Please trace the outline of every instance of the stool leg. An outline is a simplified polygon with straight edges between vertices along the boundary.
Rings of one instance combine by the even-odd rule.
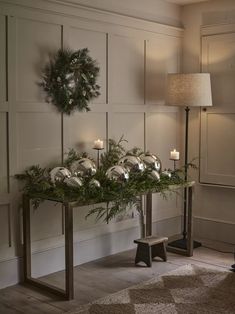
[[[161,258],[166,262],[167,260],[167,256],[165,242],[157,244],[152,247],[152,259],[156,257],[160,257]]]
[[[136,264],[142,261],[143,262],[149,267],[153,266],[152,265],[152,254],[151,247],[146,244],[140,243],[138,243],[136,254],[135,263]]]

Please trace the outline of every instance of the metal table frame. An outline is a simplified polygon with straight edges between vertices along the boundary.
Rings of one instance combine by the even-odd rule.
[[[23,197],[23,241],[24,243],[23,247],[24,261],[23,266],[24,282],[36,287],[41,288],[49,292],[51,292],[65,299],[70,300],[74,298],[74,280],[73,269],[74,265],[73,260],[73,208],[72,203],[69,202],[63,203],[64,207],[65,223],[65,290],[56,287],[51,285],[44,282],[39,279],[32,278],[31,273],[31,234],[30,211],[30,202],[31,198],[24,194]]]
[[[31,272],[31,234],[30,211],[30,200],[35,197],[24,194],[23,197],[23,253],[24,257],[23,264],[24,283],[34,286],[55,294],[65,299],[70,300],[74,298],[74,280],[73,267],[74,267],[73,258],[73,208],[79,206],[79,202],[67,202],[59,201],[64,206],[65,222],[65,290],[59,288],[32,277]],[[187,256],[193,256],[193,238],[192,234],[193,232],[192,228],[193,224],[192,207],[193,187],[194,183],[187,185],[188,191],[188,220],[187,224],[188,228],[187,250],[184,250],[167,246],[168,251]],[[152,236],[152,193],[148,193],[146,196],[146,236]],[[58,202],[58,200],[48,199],[49,200]]]
[[[188,194],[187,204],[187,248],[186,250],[174,247],[167,245],[167,251],[174,253],[180,254],[188,257],[193,256],[193,220],[192,207],[193,193],[194,183],[186,187],[188,190],[187,196]],[[150,192],[146,197],[146,236],[151,236],[152,234],[152,195]]]

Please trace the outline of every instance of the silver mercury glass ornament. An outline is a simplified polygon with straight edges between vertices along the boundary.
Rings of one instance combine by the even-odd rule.
[[[143,172],[145,168],[145,167],[143,163],[139,157],[131,155],[126,155],[119,160],[118,164],[125,167],[128,170],[132,172]]]
[[[164,177],[171,178],[172,176],[171,172],[167,170],[165,170],[161,172],[161,176]]]
[[[148,153],[144,154],[142,154],[141,153],[140,158],[144,164],[145,164],[147,168],[151,168],[154,169],[160,173],[161,172],[162,164],[161,166],[161,161],[156,155]]]
[[[89,182],[89,186],[93,188],[93,187],[98,188],[102,187],[101,186],[99,181],[95,179],[93,179]]]
[[[52,182],[55,183],[56,181],[60,182],[65,180],[65,179],[70,177],[71,175],[71,173],[67,168],[63,167],[57,167],[53,168],[50,172],[50,177]]]
[[[96,166],[94,162],[88,158],[81,158],[80,160],[76,161],[71,165],[71,169],[74,174],[83,177],[87,177],[92,176],[96,174]]]
[[[107,170],[106,175],[108,179],[113,180],[119,182],[124,182],[128,180],[129,179],[129,175],[128,171],[125,167],[118,165],[116,165],[111,167]]]
[[[73,177],[67,178],[63,181],[65,182],[67,186],[72,187],[81,187],[83,184],[82,180],[79,178],[75,176],[71,176]]]
[[[152,171],[148,174],[149,178],[151,178],[153,180],[160,181],[160,175],[157,170],[153,170],[155,169],[151,170]]]

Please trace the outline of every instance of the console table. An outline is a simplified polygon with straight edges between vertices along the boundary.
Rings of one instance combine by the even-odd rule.
[[[68,201],[52,198],[50,199],[41,195],[33,195],[23,194],[23,252],[24,258],[23,262],[24,266],[24,282],[31,285],[53,293],[65,299],[70,300],[74,298],[74,280],[73,269],[74,265],[73,260],[73,210],[74,207],[84,206],[76,201]],[[64,207],[65,219],[65,290],[56,287],[43,282],[39,279],[33,278],[31,274],[31,235],[30,212],[30,201],[34,198],[40,198],[42,199],[61,203]],[[192,199],[194,182],[189,182],[186,186],[188,189],[188,227],[187,250],[170,247],[168,245],[167,250],[176,253],[182,254],[186,256],[192,256],[193,254],[192,222]],[[152,193],[148,193],[145,198],[146,202],[146,235],[151,237],[152,233]],[[180,188],[179,186],[172,186],[172,190]]]

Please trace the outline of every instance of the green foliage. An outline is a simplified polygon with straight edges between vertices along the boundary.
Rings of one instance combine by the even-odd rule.
[[[47,179],[48,177],[48,173],[46,169],[42,168],[38,165],[37,165],[29,167],[23,174],[19,174],[15,177],[19,180],[27,182],[23,189],[26,193],[31,192],[33,186],[34,191],[37,192],[42,192],[46,191],[52,187],[50,181],[49,183]]]
[[[63,182],[57,182],[54,184],[50,181],[49,169],[41,168],[38,166],[33,166],[28,169],[22,174],[16,175],[17,179],[24,182],[24,186],[23,191],[34,198],[34,205],[38,206],[40,198],[47,198],[60,201],[77,201],[80,205],[101,204],[94,206],[86,216],[95,215],[97,220],[102,219],[108,222],[119,214],[125,211],[131,206],[139,206],[140,200],[140,195],[152,192],[160,192],[166,198],[166,192],[171,190],[171,185],[185,185],[184,179],[185,169],[190,167],[195,168],[194,164],[190,163],[174,171],[170,170],[171,174],[170,178],[162,174],[160,181],[156,181],[149,176],[150,168],[142,172],[130,172],[129,180],[122,183],[110,180],[106,176],[106,172],[108,168],[116,164],[121,157],[126,154],[123,144],[127,141],[122,136],[118,142],[110,139],[108,152],[102,154],[101,159],[101,164],[94,177],[100,182],[101,188],[90,185],[90,178],[82,178],[84,184],[80,187],[69,187]],[[73,163],[83,157],[88,157],[86,153],[79,153],[72,149],[69,152],[63,165],[70,169]],[[138,155],[143,152],[138,148],[134,148],[127,153]],[[104,202],[107,205],[103,206]]]
[[[129,155],[139,156],[145,152],[141,149],[137,147],[135,147],[133,148],[126,153]]]
[[[99,68],[95,60],[92,59],[89,55],[89,50],[85,48],[77,51],[73,51],[68,49],[59,49],[51,58],[49,62],[42,71],[42,81],[40,84],[47,94],[46,101],[55,105],[59,111],[69,115],[76,110],[81,111],[89,111],[88,103],[94,98],[100,95],[99,91],[100,87],[96,82],[99,72]]]
[[[121,157],[125,155],[125,149],[123,145],[128,140],[125,140],[123,134],[122,137],[116,142],[115,140],[111,139],[109,139],[109,147],[107,152],[101,154],[101,166],[103,170],[104,171],[105,171],[110,167],[116,164]]]
[[[51,183],[48,179],[48,171],[44,168],[42,168],[38,165],[34,165],[25,170],[26,171],[22,174],[18,174],[15,176],[19,181],[23,181],[25,184],[23,188],[23,192],[27,194],[47,193],[47,192],[53,188]],[[41,199],[37,197],[33,199],[33,203],[34,209],[38,207],[42,200]]]
[[[73,163],[74,162],[80,160],[82,158],[87,158],[88,156],[89,155],[85,152],[81,153],[79,153],[74,149],[70,149],[65,160],[64,161],[64,166],[68,168],[70,168]]]

